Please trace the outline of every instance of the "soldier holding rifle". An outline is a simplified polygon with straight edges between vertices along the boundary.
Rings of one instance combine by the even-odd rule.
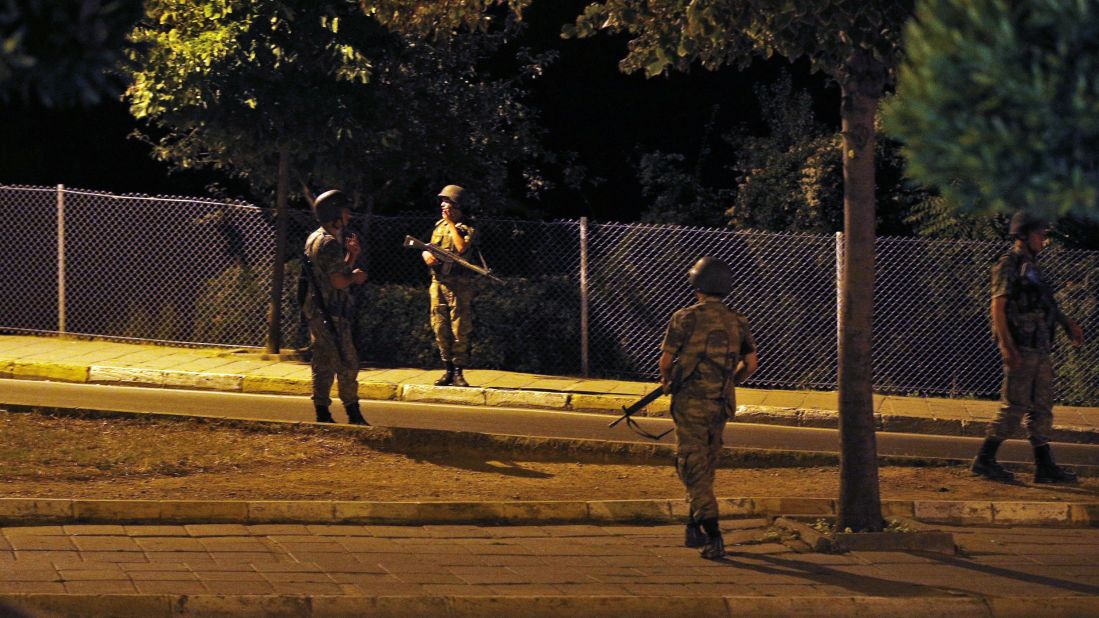
[[[473,298],[472,272],[453,261],[444,261],[426,249],[421,253],[423,261],[431,268],[430,305],[431,324],[439,351],[446,368],[444,375],[434,383],[439,386],[469,386],[462,369],[468,367],[470,340],[473,328],[471,303]],[[463,187],[448,184],[438,193],[442,218],[436,222],[429,243],[461,258],[474,253],[477,240],[477,232],[465,219],[462,207]]]
[[[674,421],[677,444],[676,471],[687,489],[690,513],[685,534],[685,546],[700,547],[703,559],[719,559],[724,556],[724,545],[718,521],[719,513],[713,487],[716,467],[721,453],[724,427],[735,411],[735,387],[755,372],[758,366],[756,347],[745,317],[731,310],[722,301],[732,290],[732,272],[729,266],[716,258],[703,257],[690,269],[688,278],[698,302],[673,314],[664,338],[659,366],[663,389],[672,394],[671,413]]]
[[[313,214],[321,226],[306,239],[303,269],[309,288],[303,299],[302,310],[308,322],[312,351],[313,398],[317,422],[332,423],[330,390],[334,379],[338,379],[338,392],[351,424],[368,425],[360,411],[357,380],[358,360],[351,333],[353,306],[349,286],[363,284],[368,277],[364,271],[354,266],[362,249],[357,237],[346,230],[350,209],[346,196],[338,190],[330,190],[317,197],[313,204]]]

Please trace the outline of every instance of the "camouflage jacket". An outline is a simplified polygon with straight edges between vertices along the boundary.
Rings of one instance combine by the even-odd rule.
[[[677,360],[673,371],[672,388],[676,394],[692,397],[712,399],[731,399],[731,391],[735,387],[733,374],[742,356],[756,351],[756,344],[750,332],[746,318],[728,308],[720,300],[709,298],[674,313],[665,333],[661,351],[675,355]]]

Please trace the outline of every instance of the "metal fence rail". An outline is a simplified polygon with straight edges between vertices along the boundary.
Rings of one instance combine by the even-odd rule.
[[[736,279],[727,303],[747,316],[760,347],[761,368],[750,383],[763,387],[835,388],[837,373],[837,258],[841,237],[747,232],[671,226],[563,221],[545,222],[479,218],[485,260],[507,283],[484,287],[477,300],[474,363],[520,370],[579,374],[586,369],[597,375],[655,378],[659,344],[671,312],[692,302],[685,272],[700,255],[715,255],[732,265]],[[128,195],[50,187],[0,186],[0,251],[7,266],[0,270],[0,329],[21,332],[56,332],[188,344],[259,346],[264,343],[275,231],[273,211],[241,203],[192,198]],[[988,324],[989,270],[1007,244],[878,238],[876,249],[874,348],[875,387],[880,391],[954,395],[992,395],[999,389],[1000,365]],[[405,234],[426,238],[436,219],[430,215],[360,216],[350,226],[363,240],[370,283],[360,290],[359,333],[365,358],[401,364],[432,363],[427,315],[427,272],[416,253],[399,248]],[[1061,289],[1062,306],[1090,334],[1099,332],[1099,253],[1050,248],[1042,264]],[[1056,351],[1062,403],[1099,404],[1099,345],[1076,350],[1062,344]],[[290,347],[305,343],[295,297],[301,246],[316,225],[306,212],[290,214],[290,256],[283,299],[283,341]]]

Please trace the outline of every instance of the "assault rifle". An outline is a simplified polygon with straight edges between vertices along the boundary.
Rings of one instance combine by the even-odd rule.
[[[438,259],[443,262],[456,264],[476,273],[486,277],[497,283],[504,283],[504,281],[493,274],[491,270],[486,267],[476,265],[468,261],[456,254],[431,243],[425,243],[412,236],[406,236],[402,245],[407,248],[430,252]]]
[[[633,419],[633,415],[665,394],[663,386],[658,386],[632,405],[622,407],[624,414],[608,425],[609,428],[613,428],[623,420],[627,421],[627,426],[636,433],[641,436],[656,441],[658,441],[674,430],[674,427],[659,434],[655,435],[645,430]]]

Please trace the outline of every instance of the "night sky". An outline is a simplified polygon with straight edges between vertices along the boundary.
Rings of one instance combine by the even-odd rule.
[[[530,47],[535,53],[556,48],[561,56],[532,87],[530,103],[539,110],[551,150],[576,152],[592,174],[605,180],[582,194],[552,190],[531,206],[548,218],[589,216],[597,220],[633,221],[644,208],[634,169],[641,154],[654,150],[682,153],[692,162],[698,154],[706,125],[715,106],[719,106],[709,144],[714,150],[708,162],[707,181],[726,187],[733,181],[722,175],[732,156],[719,137],[737,125],[757,126],[759,109],[752,88],[754,84],[771,81],[784,69],[790,73],[796,87],[809,89],[817,102],[818,118],[838,128],[838,89],[819,75],[811,75],[805,61],[791,65],[786,60],[759,61],[743,73],[727,68],[713,73],[696,66],[690,73],[650,79],[618,72],[617,62],[625,53],[626,38],[603,36],[582,40],[560,40],[560,26],[572,20],[584,3],[580,0],[536,1],[526,16],[528,27],[518,45]],[[64,185],[75,188],[161,195],[207,196],[210,183],[221,185],[225,196],[255,200],[244,183],[213,172],[174,172],[150,158],[148,146],[127,136],[139,126],[120,101],[89,108],[50,111],[28,103],[6,105],[0,118],[0,184]]]

